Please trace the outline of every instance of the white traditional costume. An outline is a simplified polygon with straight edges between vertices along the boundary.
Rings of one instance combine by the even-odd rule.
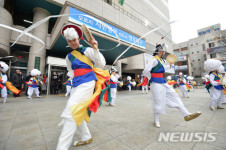
[[[7,75],[4,73],[6,73],[9,67],[8,66],[6,63],[1,61],[0,64],[0,83],[2,86],[1,92],[1,96],[3,99],[3,103],[5,103],[7,99],[7,87],[6,89]]]
[[[88,117],[87,107],[83,107],[88,103],[93,94],[95,85],[98,81],[94,71],[97,68],[93,68],[94,62],[96,67],[100,68],[104,67],[106,63],[104,57],[99,51],[94,49],[90,47],[86,47],[80,46],[80,47],[68,54],[66,57],[67,71],[71,74],[72,82],[72,88],[71,93],[65,108],[62,113],[61,117],[63,118],[59,125],[63,124],[63,128],[60,136],[58,141],[57,150],[68,150],[72,142],[75,131],[78,129],[81,139],[80,141],[75,141],[73,146],[78,146],[90,143],[92,143],[91,135],[86,122],[90,121]],[[82,38],[82,30],[78,27],[74,25],[66,25],[62,28],[62,32],[63,37],[67,40],[80,39]]]
[[[154,114],[154,124],[156,127],[160,127],[159,116],[159,114],[165,114],[165,109],[166,105],[172,108],[177,108],[183,115],[185,120],[188,121],[197,117],[202,113],[197,113],[191,114],[185,107],[180,98],[173,88],[168,84],[166,82],[164,78],[163,77],[163,73],[165,72],[165,68],[170,68],[170,65],[157,56],[160,50],[161,51],[165,51],[164,45],[158,45],[157,44],[155,53],[153,54],[154,56],[152,60],[149,64],[146,65],[144,72],[144,76],[148,77],[150,81],[150,86],[152,97],[152,103]]]
[[[66,82],[63,84],[66,85],[66,91],[67,91],[65,95],[65,97],[69,95],[71,93],[72,79],[69,77],[71,76],[69,72],[67,74],[68,78]]]
[[[219,73],[221,73],[222,77],[225,77],[226,75],[225,69],[223,65],[219,68]],[[222,104],[226,104],[226,89],[223,90],[224,96],[224,98]],[[226,87],[224,84],[224,89]]]
[[[129,76],[127,76],[127,81],[128,81],[127,85],[129,90],[128,89],[129,93],[131,90],[131,86],[132,84],[131,79],[133,79]]]
[[[210,101],[211,99],[210,108],[211,110],[215,110],[215,105],[217,102],[217,109],[223,109],[222,104],[222,103],[224,99],[223,86],[218,84],[219,83],[221,78],[222,78],[220,74],[219,73],[219,68],[222,64],[221,61],[212,59],[208,59],[208,60],[204,62],[204,67],[205,71],[210,72],[210,76],[209,77],[210,83],[212,86],[210,88]]]
[[[186,80],[183,76],[183,74],[181,71],[179,74],[179,79],[178,77],[177,82],[180,87],[181,91],[183,95],[184,98],[186,96],[188,99],[189,97],[186,85],[184,84],[186,84]]]
[[[110,88],[111,92],[111,103],[110,101],[109,105],[113,106],[117,106],[115,104],[115,102],[117,91],[117,86],[119,75],[118,74],[114,75],[112,73],[110,80],[110,84],[111,84]],[[111,69],[111,72],[117,72],[117,71],[113,66]]]
[[[146,93],[145,92],[145,90],[147,95],[148,93],[148,84],[146,85],[142,85],[142,94]],[[142,76],[141,80],[141,84],[143,82],[144,78],[144,76]]]
[[[37,69],[33,69],[31,72],[31,76],[32,76],[29,81],[28,83],[27,81],[28,89],[27,93],[28,95],[28,99],[32,99],[32,97],[31,97],[34,91],[35,93],[37,98],[39,98],[42,96],[39,96],[39,87],[37,86],[38,82],[37,76],[41,75],[41,72]]]

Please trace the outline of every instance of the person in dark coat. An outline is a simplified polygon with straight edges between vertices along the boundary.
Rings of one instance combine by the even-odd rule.
[[[12,77],[12,82],[15,87],[19,90],[21,90],[21,89],[23,82],[23,78],[21,73],[20,70],[16,70],[16,74],[15,72]],[[17,94],[13,94],[15,98],[16,97],[20,97],[20,94],[16,95]]]
[[[58,90],[59,82],[60,81],[59,76],[55,73],[57,72],[53,72],[53,75],[51,76],[50,89],[50,93],[53,94],[58,94]]]

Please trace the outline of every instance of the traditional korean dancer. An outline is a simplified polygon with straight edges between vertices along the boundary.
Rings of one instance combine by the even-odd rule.
[[[219,68],[222,64],[221,61],[212,59],[209,59],[204,62],[204,67],[205,71],[209,72],[209,79],[212,86],[210,88],[210,100],[211,100],[210,104],[210,108],[213,112],[215,109],[215,105],[217,102],[217,109],[225,109],[222,107],[222,103],[224,99],[224,95],[223,90],[224,89],[221,83],[220,84],[220,80],[222,77],[219,73]]]
[[[118,76],[116,68],[112,67],[111,70],[111,76],[110,81],[111,87],[110,85],[111,93],[111,102],[108,104],[111,106],[116,106],[115,103],[115,101],[117,93],[117,86],[119,75]]]
[[[39,96],[39,92],[40,93],[37,85],[39,81],[38,81],[37,77],[42,74],[41,73],[38,69],[33,69],[31,72],[31,76],[32,76],[29,81],[28,83],[27,81],[28,89],[27,95],[28,93],[28,99],[32,99],[32,97],[31,97],[33,93],[34,90],[35,93],[37,98],[39,98],[42,96]]]
[[[75,141],[73,145],[75,146],[79,146],[92,143],[92,138],[89,130],[87,126],[87,122],[89,121],[90,109],[90,105],[93,101],[98,95],[95,93],[100,92],[99,87],[101,87],[104,82],[100,80],[99,76],[107,74],[108,80],[110,79],[109,72],[107,71],[102,73],[99,68],[103,68],[106,64],[105,60],[103,56],[96,47],[98,45],[97,41],[93,37],[89,44],[93,47],[83,47],[79,42],[82,37],[82,30],[77,26],[72,24],[68,24],[63,27],[61,32],[63,36],[67,41],[68,45],[74,50],[66,56],[66,60],[67,68],[68,72],[70,72],[72,80],[72,88],[70,96],[65,108],[62,113],[61,117],[63,118],[59,125],[63,124],[63,128],[60,136],[58,141],[57,150],[68,150],[72,142],[74,133],[78,129],[80,134],[81,140],[79,141]],[[96,67],[99,67],[94,69],[94,62]],[[95,92],[93,91],[95,86]],[[94,105],[98,107],[100,105]]]
[[[163,74],[167,68],[171,68],[171,64],[166,63],[163,59],[162,59],[165,53],[166,49],[165,45],[164,44],[162,45],[160,44],[156,46],[156,49],[153,55],[154,56],[152,61],[145,67],[144,74],[150,81],[150,85],[152,97],[152,103],[154,114],[154,124],[156,127],[160,127],[159,115],[161,114],[165,114],[165,109],[166,105],[172,108],[177,108],[183,115],[185,120],[188,121],[198,117],[201,113],[201,112],[194,113],[190,113],[185,107],[180,98],[173,88],[168,84],[166,82],[164,78],[163,79]]]
[[[9,67],[8,66],[6,63],[1,61],[0,64],[0,84],[1,92],[1,96],[3,99],[3,103],[6,103],[7,99],[7,89],[6,87],[7,77],[6,73]]]
[[[72,83],[72,79],[70,77],[70,73],[68,72],[67,74],[68,78],[66,82],[63,83],[63,85],[66,85],[66,89],[67,93],[66,91],[65,97],[69,96],[67,95],[70,94],[71,90]]]
[[[143,95],[146,91],[146,94],[148,94],[148,84],[143,84],[142,87],[142,93]],[[141,78],[141,83],[143,83],[145,77],[142,75]]]
[[[127,76],[127,83],[128,81],[127,85],[129,90],[128,89],[129,93],[131,90],[132,81],[131,83],[132,78],[129,76]]]
[[[181,91],[183,95],[184,98],[186,96],[188,99],[189,97],[186,85],[184,84],[186,84],[186,80],[183,76],[183,74],[181,71],[179,74],[179,79],[178,77],[177,82],[180,87]]]

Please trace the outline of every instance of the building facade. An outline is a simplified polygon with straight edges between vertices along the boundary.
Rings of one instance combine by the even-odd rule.
[[[42,43],[26,35],[22,36],[14,46],[10,47],[11,44],[16,40],[20,33],[14,30],[0,27],[0,52],[1,56],[14,56],[16,60],[9,62],[11,68],[10,72],[14,72],[15,69],[20,69],[25,76],[34,68],[40,69],[44,73],[51,73],[51,71],[56,71],[60,74],[66,74],[65,65],[63,61],[59,61],[60,57],[63,60],[70,51],[66,42],[60,34],[62,26],[68,23],[80,25],[84,23],[90,28],[99,45],[100,50],[106,59],[107,65],[111,66],[115,59],[127,48],[142,36],[149,31],[164,24],[167,24],[162,28],[154,32],[143,38],[136,43],[121,58],[116,64],[119,69],[121,74],[126,73],[141,73],[144,68],[144,53],[152,53],[156,43],[166,43],[169,47],[168,52],[172,54],[171,26],[168,24],[169,20],[168,0],[141,0],[143,1],[126,0],[123,5],[119,4],[118,0],[33,0],[0,0],[0,24],[22,31],[26,29],[33,24],[51,15],[56,15],[69,14],[62,17],[50,19],[28,32],[43,41],[45,45],[44,48]],[[115,30],[118,36],[117,37],[111,33]],[[80,41],[84,46],[88,46],[84,41]],[[97,24],[99,20],[105,24]],[[109,31],[110,27],[113,30]]]
[[[184,60],[184,62],[178,64],[178,66],[180,66],[187,65],[187,66],[186,70],[179,70],[186,73],[196,78],[197,81],[200,82],[202,81],[202,76],[203,76],[208,73],[204,71],[204,63],[206,60],[211,58],[221,60],[224,66],[226,66],[226,58],[225,60],[226,53],[225,30],[221,30],[221,28],[220,24],[216,24],[202,29],[197,30],[198,36],[199,37],[194,38],[182,43],[174,44],[173,48],[174,54],[183,56],[187,56],[186,60]]]

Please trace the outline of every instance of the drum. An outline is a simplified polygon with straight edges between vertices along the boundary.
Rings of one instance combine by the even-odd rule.
[[[119,87],[122,87],[123,85],[123,81],[122,81],[118,83]]]
[[[177,60],[177,56],[172,54],[171,54],[167,56],[166,59],[168,63],[174,64]]]
[[[222,85],[225,85],[226,87],[226,76],[225,76],[223,77],[222,77],[220,81]]]
[[[136,81],[132,82],[132,86],[135,87],[136,86],[136,82],[134,82]]]

